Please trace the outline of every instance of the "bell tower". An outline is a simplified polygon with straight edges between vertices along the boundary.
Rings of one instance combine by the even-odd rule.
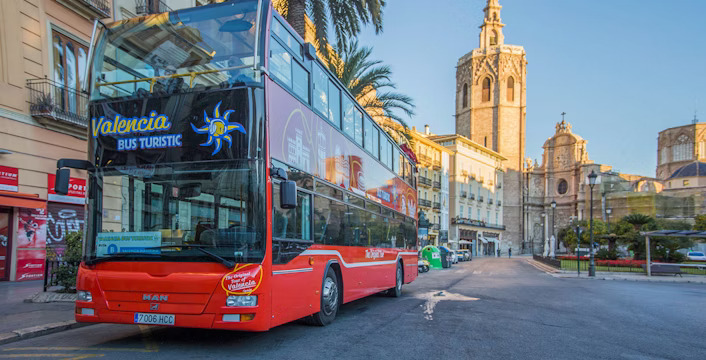
[[[505,44],[501,14],[502,7],[497,0],[487,0],[483,22],[480,27],[479,46],[460,58],[457,63],[456,80],[456,133],[468,137],[473,141],[503,155],[507,160],[503,163],[505,171],[503,191],[503,223],[506,227],[504,239],[510,241],[514,250],[519,251],[522,245],[522,183],[523,160],[525,156],[526,70],[527,63],[525,49],[521,46]],[[509,245],[502,244],[503,249]]]

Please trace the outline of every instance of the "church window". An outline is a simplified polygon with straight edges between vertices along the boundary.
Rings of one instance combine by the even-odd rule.
[[[514,87],[515,89],[514,79],[513,77],[509,77],[507,80],[507,94],[506,92],[507,97],[507,101],[514,101]]]
[[[691,160],[693,157],[693,143],[687,135],[681,135],[677,140],[675,145],[672,146],[672,161],[680,161]]]
[[[494,30],[491,31],[490,44],[492,46],[497,45],[498,33]]]
[[[484,139],[484,147],[487,147],[487,136],[485,136]]]
[[[560,195],[566,194],[566,193],[568,190],[568,183],[565,179],[561,179],[558,184],[557,191]]]
[[[468,88],[467,84],[465,84],[463,85],[462,96],[463,96],[462,101],[462,107],[465,108],[468,106]]]
[[[493,13],[493,20],[496,21],[497,21],[497,13]]]
[[[668,162],[668,150],[671,148],[667,147],[664,147],[660,152],[660,164],[664,164]]]
[[[489,77],[487,77],[483,80],[482,87],[482,101],[485,102],[490,101],[491,87],[491,81]]]

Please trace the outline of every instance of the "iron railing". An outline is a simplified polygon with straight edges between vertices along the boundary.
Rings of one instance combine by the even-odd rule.
[[[493,199],[491,198],[488,199],[488,204],[492,204],[491,205],[493,204]]]
[[[433,184],[433,188],[436,189],[440,189],[441,187],[441,182],[439,181],[434,181]]]
[[[461,190],[460,195],[462,198],[466,198],[467,197],[467,193],[466,191],[462,191]]]
[[[107,0],[79,0],[94,11],[98,12],[105,18],[110,17],[111,12],[110,5]]]
[[[57,269],[62,266],[68,266],[72,268],[74,273],[77,273],[80,262],[69,262],[57,260],[48,260],[48,258],[45,262],[44,279],[43,290],[45,293],[49,287],[55,286],[59,286],[57,274]]]
[[[480,202],[484,202],[484,197],[483,196],[479,196],[478,202],[479,201]]]
[[[469,196],[470,201],[471,200],[475,200],[475,194],[471,193]]]
[[[431,179],[426,177],[420,176],[419,179],[419,183],[426,186],[432,186],[432,181]]]
[[[430,229],[433,231],[439,231],[440,229],[440,224],[433,224]]]
[[[162,0],[135,0],[136,10],[137,15],[156,14],[174,11],[170,7],[165,4]]]
[[[502,205],[502,201],[500,200],[497,201],[497,206],[501,206]]]
[[[30,115],[59,121],[81,127],[86,128],[88,124],[88,96],[77,90],[63,85],[63,84],[47,79],[30,79],[27,81],[30,97]]]
[[[419,206],[424,207],[431,207],[432,205],[431,201],[429,200],[421,199],[417,202],[419,202]]]
[[[440,202],[434,202],[433,204],[433,208],[437,210],[440,210],[441,206]]]
[[[452,224],[459,224],[472,226],[489,228],[494,229],[505,230],[505,225],[495,224],[479,220],[468,219],[468,218],[457,217],[452,219]]]

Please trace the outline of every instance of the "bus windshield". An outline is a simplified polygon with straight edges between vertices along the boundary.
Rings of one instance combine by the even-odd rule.
[[[91,182],[96,190],[92,197],[97,200],[94,206],[103,210],[96,213],[93,221],[100,222],[93,227],[95,233],[87,237],[86,260],[90,262],[99,259],[138,261],[214,261],[213,254],[229,261],[246,262],[258,262],[263,259],[265,246],[264,231],[264,207],[262,194],[262,169],[258,160],[232,160],[207,163],[183,163],[99,168],[92,176]]]
[[[144,95],[150,93],[177,93],[193,88],[217,86],[222,87],[261,82],[260,78],[255,76],[255,69],[259,67],[258,60],[263,48],[260,44],[262,37],[257,34],[261,31],[257,0],[240,0],[160,14],[145,16],[112,23],[100,32],[95,43],[91,81],[91,99],[95,100]]]

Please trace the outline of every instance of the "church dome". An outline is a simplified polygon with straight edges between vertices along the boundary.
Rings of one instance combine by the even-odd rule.
[[[675,171],[668,179],[680,178],[685,177],[706,176],[706,163],[702,162],[693,162],[684,166],[683,166]]]

